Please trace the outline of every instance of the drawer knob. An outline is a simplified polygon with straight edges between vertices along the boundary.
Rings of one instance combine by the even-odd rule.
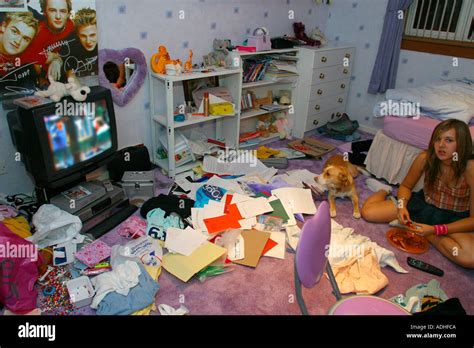
[[[325,63],[326,61],[327,63],[327,58],[323,56],[321,59],[321,62]]]
[[[337,117],[341,117],[342,115],[339,111],[336,115]]]
[[[350,59],[351,58],[351,54],[347,53],[345,54],[345,58],[349,58]]]
[[[318,125],[319,123],[319,121],[318,120],[314,120],[313,123],[313,125]]]
[[[323,94],[323,90],[319,89],[318,89],[317,93],[318,95],[322,95]]]
[[[343,98],[339,98],[338,101],[339,103],[343,103],[344,101],[344,99]]]
[[[346,85],[343,83],[342,85],[341,83],[341,87],[340,85],[341,89],[345,89]]]
[[[315,110],[319,111],[320,109],[320,105],[316,105],[315,108]]]
[[[334,120],[335,116],[334,112],[331,116],[331,120]]]
[[[343,72],[344,74],[348,74],[349,70],[348,69],[344,69]]]
[[[321,78],[319,79],[324,79],[325,78],[325,74],[323,73],[321,73],[319,77]]]

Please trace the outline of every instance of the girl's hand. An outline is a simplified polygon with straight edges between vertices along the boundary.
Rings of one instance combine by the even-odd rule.
[[[408,223],[412,223],[408,210],[405,208],[399,208],[398,211],[398,220],[399,220],[401,224],[407,225]]]
[[[422,236],[426,236],[435,234],[435,231],[433,226],[419,223],[412,223],[414,224],[409,224],[408,226],[410,230],[411,231],[417,234]]]

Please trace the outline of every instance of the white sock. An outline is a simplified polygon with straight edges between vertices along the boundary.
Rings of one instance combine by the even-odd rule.
[[[366,181],[366,184],[369,189],[374,192],[377,192],[381,190],[388,192],[386,193],[390,193],[392,192],[392,188],[388,185],[382,183],[372,178],[368,178]]]

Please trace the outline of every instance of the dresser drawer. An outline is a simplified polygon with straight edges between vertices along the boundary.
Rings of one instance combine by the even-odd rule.
[[[352,66],[352,61],[354,57],[355,49],[353,48],[349,48],[345,49],[340,49],[327,51],[315,52],[314,62],[313,69],[340,65],[344,65],[344,58],[348,58],[349,67]]]
[[[309,102],[309,107],[308,114],[310,115],[315,113],[322,112],[336,108],[341,107],[345,107],[347,97],[347,93],[320,99],[314,99]]]
[[[325,68],[315,69],[313,71],[312,85],[330,82],[338,80],[350,78],[351,74],[351,69],[348,67],[344,67],[341,65],[339,66],[329,67]]]
[[[321,84],[316,84],[311,87],[310,96],[310,100],[314,99],[318,99],[332,96],[337,95],[343,93],[347,93],[350,83],[350,79],[343,80],[339,80],[327,83]]]
[[[346,111],[344,107],[334,109],[325,111],[325,112],[318,113],[308,116],[306,124],[306,128],[305,131],[310,131],[310,130],[324,126],[327,123],[336,121],[341,118],[342,114]]]

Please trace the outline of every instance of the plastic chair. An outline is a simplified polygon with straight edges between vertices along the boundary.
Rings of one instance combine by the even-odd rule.
[[[308,315],[307,308],[302,295],[302,285],[307,288],[311,288],[319,282],[325,269],[327,273],[337,302],[330,310],[328,314],[335,315],[407,315],[411,314],[401,307],[387,300],[374,296],[350,296],[343,299],[341,295],[330,264],[327,259],[326,253],[330,244],[331,234],[331,221],[328,202],[323,201],[320,205],[316,214],[304,224],[296,252],[294,265],[295,269],[295,285],[297,300],[303,315]]]

